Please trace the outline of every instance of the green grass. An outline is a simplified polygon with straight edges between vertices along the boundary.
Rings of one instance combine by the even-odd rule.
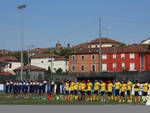
[[[5,93],[0,93],[0,105],[109,105],[124,104],[130,104],[128,103],[127,102],[127,98],[125,102],[126,103],[121,103],[113,101],[109,102],[102,103],[99,101],[100,102],[94,101],[73,101],[57,100],[53,100],[55,101],[51,100],[52,101],[48,100],[44,100],[40,99],[38,100],[34,100],[30,98],[31,99],[17,98],[6,98],[6,97]],[[132,105],[137,105],[134,103],[129,103]],[[140,105],[142,105],[141,103]]]

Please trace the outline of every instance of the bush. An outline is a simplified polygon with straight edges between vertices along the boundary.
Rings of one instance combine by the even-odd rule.
[[[129,72],[129,70],[127,69],[123,69],[122,72]]]
[[[148,45],[148,50],[150,50],[150,42]]]
[[[57,74],[60,74],[64,71],[60,68],[58,68],[56,71]]]

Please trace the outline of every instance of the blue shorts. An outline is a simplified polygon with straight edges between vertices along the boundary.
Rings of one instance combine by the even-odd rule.
[[[47,90],[47,94],[50,94],[52,92],[49,90]]]

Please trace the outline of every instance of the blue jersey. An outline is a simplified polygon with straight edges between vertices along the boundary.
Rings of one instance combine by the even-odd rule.
[[[49,83],[46,84],[47,90],[47,94],[50,94],[51,90],[50,85]]]
[[[65,93],[65,84],[62,84],[61,87],[62,87],[61,92],[62,90],[62,95],[66,94]]]

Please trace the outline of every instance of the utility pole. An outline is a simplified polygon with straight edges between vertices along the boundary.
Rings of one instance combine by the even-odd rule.
[[[20,13],[21,25],[21,75],[20,79],[22,82],[23,78],[23,11],[22,10],[27,7],[25,6],[27,5],[20,5],[19,4],[18,9],[22,11]]]
[[[101,46],[101,36],[102,38],[101,33],[101,18],[99,18],[99,72],[101,72],[101,55],[102,51]]]

